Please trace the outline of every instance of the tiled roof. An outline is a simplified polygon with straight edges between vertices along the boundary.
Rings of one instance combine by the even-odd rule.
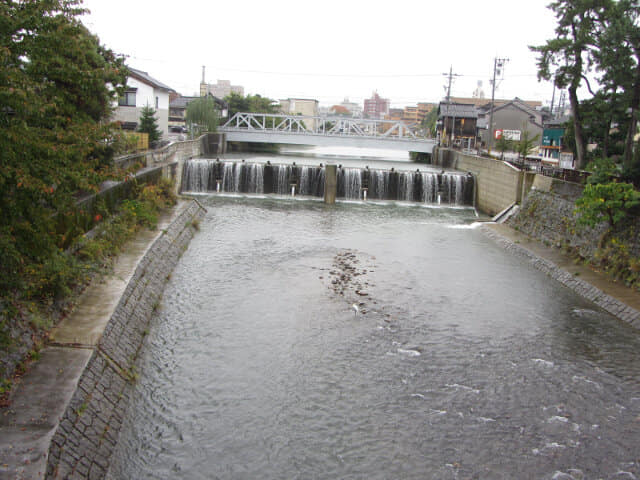
[[[131,76],[135,78],[156,88],[170,92],[175,91],[170,87],[157,80],[152,77],[146,72],[135,69],[131,67],[127,67],[130,72]]]
[[[478,118],[477,110],[475,106],[471,104],[460,104],[454,103],[450,104],[443,102],[439,104],[439,117],[452,117],[454,116],[458,118]]]
[[[183,96],[175,98],[173,101],[170,102],[170,108],[186,108],[187,105],[193,100],[201,97],[181,97]]]

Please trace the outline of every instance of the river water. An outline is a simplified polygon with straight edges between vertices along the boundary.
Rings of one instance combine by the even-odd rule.
[[[209,210],[197,234],[170,279],[141,360],[139,378],[110,472],[113,479],[310,479],[640,479],[640,338],[637,332],[534,269],[528,262],[505,252],[476,228],[474,209],[437,207],[418,204],[342,202],[330,207],[319,201],[211,195],[197,197]]]

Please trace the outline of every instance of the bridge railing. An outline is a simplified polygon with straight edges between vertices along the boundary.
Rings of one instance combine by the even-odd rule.
[[[312,135],[384,138],[396,138],[414,140],[420,140],[411,129],[401,121],[365,119],[357,118],[292,115],[282,114],[270,114],[239,112],[231,117],[219,130],[223,132],[228,131],[256,131]]]

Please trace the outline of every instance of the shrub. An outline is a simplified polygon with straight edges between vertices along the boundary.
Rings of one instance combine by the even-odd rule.
[[[594,227],[604,221],[608,222],[609,228],[610,229],[627,216],[632,209],[640,204],[640,192],[635,191],[632,184],[625,183],[606,183],[602,184],[587,184],[582,195],[576,202],[576,208],[575,212],[579,215],[577,222],[582,225],[586,225]]]
[[[600,158],[590,162],[585,169],[592,172],[587,181],[590,184],[610,183],[613,179],[617,177],[620,173],[616,164],[612,158]]]

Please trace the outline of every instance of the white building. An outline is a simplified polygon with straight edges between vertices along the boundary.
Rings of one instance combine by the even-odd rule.
[[[128,130],[133,130],[137,129],[140,119],[142,110],[145,106],[149,106],[155,110],[155,115],[159,129],[164,137],[168,137],[169,97],[169,93],[174,91],[173,89],[153,78],[148,73],[129,67],[128,67],[130,74],[127,80],[125,93],[118,101],[118,105],[114,111],[113,120],[121,123],[123,129]]]
[[[352,116],[358,118],[362,117],[363,110],[361,105],[355,102],[350,102],[348,98],[346,97],[340,105],[344,107],[351,112]]]

